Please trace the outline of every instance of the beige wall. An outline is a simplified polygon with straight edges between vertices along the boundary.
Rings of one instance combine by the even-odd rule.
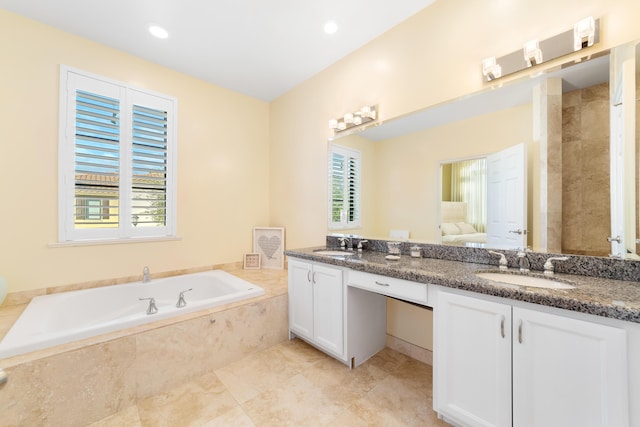
[[[10,292],[95,280],[121,277],[140,274],[144,265],[148,265],[152,273],[242,260],[242,254],[251,251],[253,226],[269,225],[269,146],[269,104],[201,81],[129,55],[0,10],[0,51],[2,65],[0,69],[2,133],[0,148],[0,225],[0,275],[6,277]],[[167,242],[54,248],[47,245],[57,242],[57,207],[58,93],[60,63],[120,81],[176,97],[178,101],[178,233],[182,240]]]

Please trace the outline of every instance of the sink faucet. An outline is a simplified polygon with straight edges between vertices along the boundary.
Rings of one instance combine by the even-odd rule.
[[[530,263],[527,256],[526,251],[527,250],[522,250],[517,253],[517,255],[520,273],[521,272],[526,273],[530,271]]]
[[[564,261],[568,260],[568,257],[551,257],[546,260],[543,267],[544,269],[544,275],[549,276],[553,276],[554,274],[554,268],[553,261]]]
[[[143,275],[142,282],[145,283],[149,282],[151,280],[150,273],[148,266],[144,266],[143,271]]]
[[[502,270],[507,270],[508,266],[508,263],[506,258],[504,254],[502,253],[489,250],[488,252],[493,255],[500,256],[499,265],[499,269]]]
[[[351,251],[352,249],[353,251],[353,247],[351,238],[347,237],[341,237],[337,240],[339,240],[341,244],[341,249],[344,250],[346,249]]]
[[[360,253],[363,249],[363,243],[368,243],[369,241],[365,239],[364,240],[360,240],[357,245],[357,249]]]

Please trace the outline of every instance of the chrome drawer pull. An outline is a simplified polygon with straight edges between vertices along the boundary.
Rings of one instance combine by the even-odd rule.
[[[383,286],[387,287],[391,286],[387,283],[383,283],[376,281],[375,280],[375,284],[380,285],[378,286]]]
[[[506,317],[502,316],[500,328],[501,337],[504,338],[506,337],[505,332],[505,318]]]

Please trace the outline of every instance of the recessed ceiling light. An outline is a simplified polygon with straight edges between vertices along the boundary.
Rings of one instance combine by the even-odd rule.
[[[148,27],[148,31],[154,36],[161,39],[164,39],[168,38],[168,31],[163,28],[159,26],[154,24],[150,24]]]
[[[327,21],[324,26],[324,30],[326,34],[333,34],[337,32],[338,28],[338,26],[336,22],[332,20],[328,21]]]

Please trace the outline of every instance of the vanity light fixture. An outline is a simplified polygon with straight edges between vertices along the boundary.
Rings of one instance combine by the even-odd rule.
[[[574,51],[578,51],[582,49],[593,45],[595,40],[595,21],[592,15],[577,22],[574,26]]]
[[[377,117],[377,105],[372,106],[366,106],[355,112],[346,114],[341,118],[329,120],[329,127],[337,133],[358,126],[375,121]]]
[[[527,67],[534,66],[543,62],[542,55],[542,51],[540,48],[538,40],[531,40],[525,44],[523,49],[525,62],[527,63]]]
[[[482,70],[485,82],[490,82],[496,79],[540,65],[543,61],[547,63],[558,58],[562,57],[592,46],[600,41],[600,19],[595,19],[591,16],[576,23],[573,28],[543,40],[536,39],[526,42],[521,49],[499,57],[492,57],[482,60]],[[579,62],[582,58],[578,58],[575,62]]]
[[[491,81],[495,79],[500,78],[502,74],[502,70],[500,65],[496,61],[496,57],[491,57],[483,60],[483,74],[487,80],[487,81]]]

